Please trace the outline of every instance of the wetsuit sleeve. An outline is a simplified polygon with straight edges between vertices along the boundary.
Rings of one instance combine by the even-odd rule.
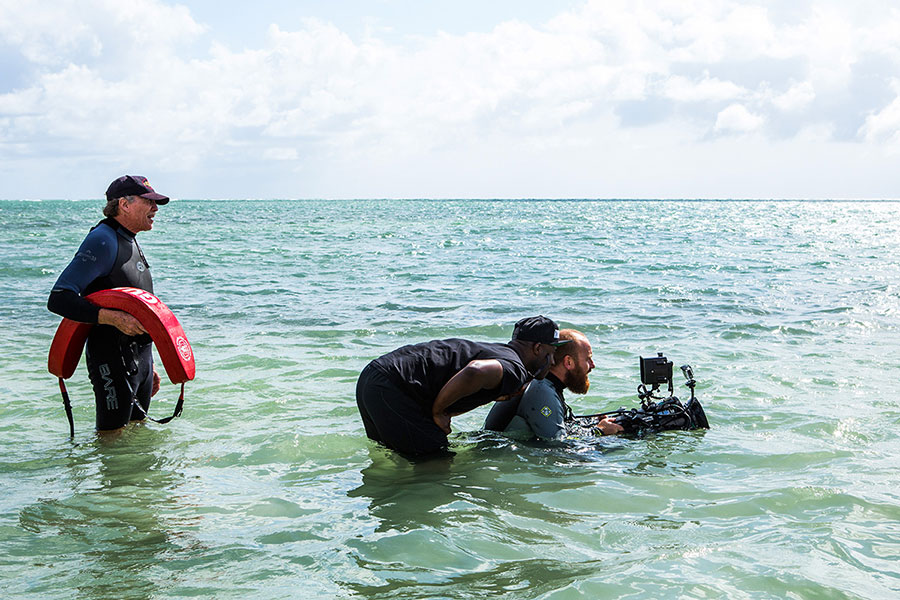
[[[566,430],[564,422],[564,410],[555,389],[552,384],[534,380],[523,395],[519,405],[518,415],[524,419],[535,434],[542,439],[560,439],[566,435]]]
[[[57,280],[51,291],[47,306],[51,312],[76,321],[90,323],[97,323],[100,307],[85,299],[82,295],[87,288],[95,279],[109,274],[114,266],[118,247],[115,232],[106,227],[98,227],[88,234],[72,260]]]
[[[501,402],[494,402],[487,416],[483,427],[485,430],[500,431],[505,431],[512,420],[516,415],[521,398],[517,398]]]

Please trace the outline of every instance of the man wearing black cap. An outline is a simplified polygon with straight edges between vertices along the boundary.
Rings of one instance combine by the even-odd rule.
[[[623,431],[623,427],[609,418],[598,418],[591,423],[576,419],[572,410],[566,402],[563,393],[566,389],[576,394],[586,394],[590,387],[589,374],[594,367],[591,346],[585,334],[573,329],[565,329],[560,332],[560,339],[570,342],[556,349],[553,365],[545,379],[532,381],[522,396],[507,402],[494,404],[486,419],[484,428],[544,440],[559,440],[572,436],[578,437],[588,435],[613,435]]]
[[[83,297],[95,291],[117,287],[134,287],[153,292],[150,268],[135,238],[137,232],[150,230],[159,205],[168,204],[169,198],[155,192],[145,177],[126,175],[112,181],[106,193],[107,202],[102,213],[107,217],[90,230],[74,257],[53,286],[48,301],[48,310],[75,321],[95,324],[87,338],[86,361],[95,396],[97,430],[104,431],[120,429],[130,421],[144,419],[152,397],[158,389],[160,380],[153,366],[150,337],[137,319],[126,312],[99,307]]]
[[[447,447],[451,417],[458,415],[495,400],[504,400],[521,392],[531,379],[544,377],[553,363],[553,352],[560,343],[558,327],[554,321],[542,316],[524,318],[516,323],[510,343],[482,343],[459,339],[438,340],[405,346],[372,361],[361,373],[356,388],[357,405],[368,437],[404,454],[416,456],[439,452]]]

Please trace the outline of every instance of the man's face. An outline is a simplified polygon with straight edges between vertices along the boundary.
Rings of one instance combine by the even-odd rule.
[[[128,198],[120,201],[119,210],[119,220],[125,227],[134,233],[142,231],[148,231],[152,229],[155,215],[158,209],[156,202],[139,196],[132,196],[130,203]]]
[[[595,367],[592,358],[592,349],[589,343],[583,340],[579,340],[573,343],[579,344],[577,351],[568,357],[574,363],[572,367],[567,369],[564,383],[569,390],[576,394],[584,394],[588,391],[590,384],[588,376],[589,372]]]
[[[546,376],[550,369],[554,364],[554,359],[555,347],[549,344],[539,343],[535,343],[534,348],[535,360],[529,367],[529,371],[533,373],[536,379],[542,379]]]

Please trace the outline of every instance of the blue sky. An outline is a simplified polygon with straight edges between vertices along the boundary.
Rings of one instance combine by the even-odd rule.
[[[160,192],[183,198],[900,198],[900,6],[890,1],[751,2],[722,0],[446,1],[379,0],[238,2],[133,0],[0,1],[0,198],[100,198],[110,180],[124,173],[147,175]]]

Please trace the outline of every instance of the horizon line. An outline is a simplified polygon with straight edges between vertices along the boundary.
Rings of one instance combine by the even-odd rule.
[[[342,202],[365,201],[470,201],[493,202],[513,201],[532,202],[736,202],[899,202],[900,197],[892,198],[779,198],[745,197],[739,198],[705,197],[688,198],[682,197],[635,197],[631,198],[617,197],[558,197],[552,198],[530,197],[361,197],[357,198],[347,197],[280,197],[258,198],[223,197],[197,198],[179,198],[171,197],[172,201],[196,201],[200,202],[211,201],[238,202],[295,201],[329,201]],[[92,201],[105,201],[101,196],[94,198],[0,198],[0,201],[13,202],[73,201],[81,202]]]

